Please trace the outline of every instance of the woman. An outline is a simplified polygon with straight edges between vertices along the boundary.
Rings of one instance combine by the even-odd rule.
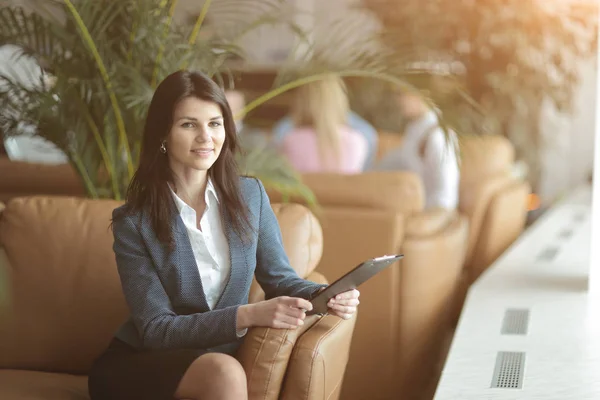
[[[302,86],[296,90],[291,115],[295,128],[282,139],[279,145],[281,151],[299,172],[319,172],[358,173],[362,171],[367,157],[369,147],[366,138],[346,124],[349,107],[344,85],[342,80],[333,74],[322,79]]]
[[[303,324],[306,310],[312,309],[309,299],[324,287],[299,278],[290,265],[283,248],[279,227],[262,184],[256,179],[239,177],[233,160],[237,145],[234,121],[223,91],[209,78],[201,73],[180,71],[167,77],[157,88],[149,108],[143,135],[140,163],[128,190],[126,204],[113,212],[114,251],[126,301],[130,309],[130,318],[118,331],[105,353],[96,360],[89,377],[90,396],[93,400],[112,399],[247,399],[246,375],[239,362],[233,357],[248,328],[258,326],[287,329],[294,329]],[[351,290],[330,301],[331,313],[347,319],[356,311],[359,293]],[[265,290],[267,300],[253,304],[246,304],[253,275]]]
[[[456,209],[458,205],[459,186],[460,174],[457,158],[457,138],[453,131],[447,138],[439,123],[436,113],[432,110],[419,94],[404,91],[396,94],[396,99],[403,116],[407,121],[402,142],[400,146],[386,154],[375,168],[382,170],[406,170],[414,172],[421,177],[425,191],[425,209],[435,208]]]

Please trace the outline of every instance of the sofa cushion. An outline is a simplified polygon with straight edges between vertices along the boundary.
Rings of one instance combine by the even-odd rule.
[[[84,199],[52,197],[17,198],[8,203],[0,221],[0,242],[4,248],[10,265],[7,272],[10,285],[11,295],[1,315],[3,322],[0,328],[0,368],[11,368],[45,370],[59,372],[86,373],[93,361],[107,345],[117,328],[125,319],[127,314],[112,248],[112,234],[109,228],[112,210],[121,203],[113,201],[92,201]]]
[[[409,214],[423,210],[424,190],[420,179],[417,175],[410,172],[384,171],[373,171],[352,175],[344,175],[329,173],[304,174],[302,180],[314,193],[320,205],[329,206],[349,206],[379,209],[402,212]]]
[[[0,370],[0,399],[13,400],[89,400],[87,384],[87,376],[43,372],[16,370]]]

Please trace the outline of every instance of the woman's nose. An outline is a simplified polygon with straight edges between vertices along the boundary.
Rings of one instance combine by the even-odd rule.
[[[210,135],[207,128],[205,127],[200,127],[198,130],[196,137],[196,141],[201,142],[207,142],[211,140]]]

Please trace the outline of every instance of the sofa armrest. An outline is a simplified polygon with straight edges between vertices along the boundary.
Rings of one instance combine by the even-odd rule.
[[[283,380],[286,373],[293,348],[297,341],[298,337],[316,323],[321,317],[315,315],[306,317],[304,326],[294,329],[279,329],[259,327],[249,329],[245,337],[244,342],[238,351],[237,357],[246,372],[248,383],[248,400],[256,400],[279,399]]]
[[[332,315],[326,315],[309,328],[297,341],[290,359],[288,369],[280,399],[284,400],[307,399],[329,399],[333,400],[339,398],[343,380],[348,362],[351,343],[358,312],[348,321]]]
[[[294,330],[290,330],[267,328],[253,328],[249,330],[239,351],[237,357],[246,371],[248,379],[249,399],[254,400],[261,399],[279,399],[283,382],[294,346],[300,336],[318,322],[322,317],[315,315],[306,317],[304,326]],[[328,283],[323,275],[313,271],[305,279],[317,283],[324,284]]]
[[[459,212],[469,218],[469,237],[465,265],[470,265],[472,261],[474,254],[489,206],[496,194],[500,193],[515,182],[513,178],[504,173],[495,176],[486,178],[470,186],[465,183],[461,183],[459,208]]]
[[[470,262],[467,266],[470,274],[470,283],[474,282],[484,270],[488,268],[519,236],[523,232],[527,217],[527,206],[528,196],[531,192],[531,187],[527,182],[514,181],[508,185],[494,195],[491,199],[479,232],[477,242],[472,252]]]
[[[413,214],[407,219],[405,228],[407,236],[416,237],[426,237],[435,235],[442,231],[454,221],[458,218],[458,214],[456,210],[450,210],[439,208],[429,209],[418,213]]]

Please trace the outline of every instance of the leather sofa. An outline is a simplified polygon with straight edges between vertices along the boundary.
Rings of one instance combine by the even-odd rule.
[[[361,286],[361,303],[341,398],[351,400],[374,399],[418,399],[439,362],[441,346],[450,327],[451,312],[465,258],[468,229],[467,219],[456,212],[441,210],[423,211],[424,200],[422,183],[415,174],[403,172],[370,172],[355,175],[319,174],[303,174],[303,181],[315,194],[319,205],[314,211],[322,226],[325,246],[318,269],[329,281],[333,281],[361,262],[369,258],[389,254],[403,253],[406,258],[382,272]],[[281,194],[271,190],[269,194],[273,201],[279,201]],[[290,200],[301,202],[297,197]]]
[[[0,311],[0,398],[14,400],[78,400],[88,399],[86,374],[93,360],[107,345],[115,331],[127,314],[112,250],[112,235],[108,226],[111,212],[119,202],[59,197],[26,197],[14,199],[0,209],[0,274],[6,286],[0,293],[8,294],[2,300]],[[356,318],[346,321],[333,316],[310,316],[302,328],[295,330],[282,330],[263,328],[250,328],[238,356],[248,375],[250,399],[338,399]],[[285,247],[293,266],[300,275],[318,282],[327,282],[315,269],[323,249],[322,231],[314,216],[305,208],[296,204],[275,205],[274,209],[282,229]],[[262,293],[255,281],[250,298],[252,302],[261,299]]]

